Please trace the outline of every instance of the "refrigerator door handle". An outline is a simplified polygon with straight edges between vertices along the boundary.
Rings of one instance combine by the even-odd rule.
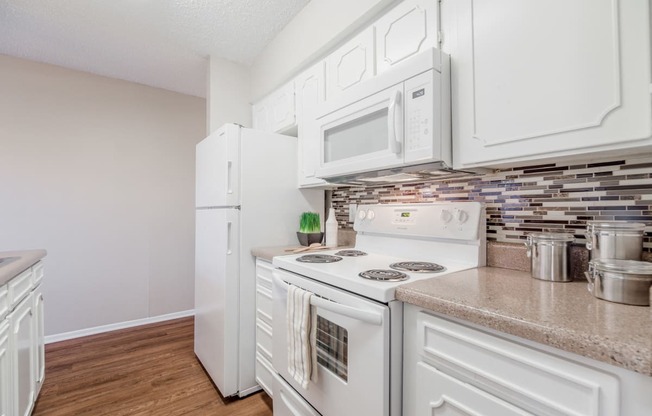
[[[227,163],[227,194],[232,194],[233,192],[231,184],[231,179],[232,161],[228,160]]]
[[[232,254],[231,243],[232,238],[231,237],[232,223],[233,222],[229,221],[227,223],[227,242],[226,253],[227,255],[231,255]]]

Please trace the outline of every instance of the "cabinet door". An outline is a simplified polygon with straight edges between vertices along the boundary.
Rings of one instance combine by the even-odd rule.
[[[319,143],[319,128],[317,122],[317,106],[325,100],[325,62],[322,61],[301,74],[295,79],[297,111],[298,139],[298,168],[298,183],[300,187],[305,187],[326,184],[323,180],[316,178],[315,173],[319,165],[320,154]]]
[[[264,100],[257,103],[252,106],[252,110],[253,128],[257,130],[272,132],[268,118],[268,102]]]
[[[380,73],[428,48],[436,47],[438,38],[438,2],[430,0],[405,0],[377,21],[375,25],[376,37],[376,71]]]
[[[419,362],[417,366],[416,377],[420,381],[417,385],[416,400],[417,415],[458,416],[500,415],[504,416],[517,415],[522,416],[531,414],[487,393],[445,374],[426,364]]]
[[[44,380],[45,367],[44,316],[44,300],[40,284],[32,293],[32,297],[34,305],[34,325],[35,333],[34,337],[35,343],[34,357],[35,383],[35,395],[38,396]]]
[[[13,415],[12,408],[13,390],[12,392],[13,380],[11,361],[9,335],[10,335],[9,324],[9,319],[5,319],[0,322],[0,416],[9,416]]]
[[[326,59],[327,70],[326,75],[327,99],[330,100],[335,98],[348,89],[363,82],[375,76],[374,63],[375,63],[374,52],[374,34],[373,27],[369,27],[330,55]]]
[[[452,56],[453,121],[455,166],[487,165],[557,156],[573,156],[596,151],[619,150],[651,144],[652,126],[650,92],[650,20],[648,0],[535,0],[526,2],[519,0],[459,0],[451,5],[456,32],[447,43],[448,34],[444,33],[444,47]]]
[[[268,115],[268,119],[271,127],[271,131],[279,133],[284,133],[296,125],[295,110],[295,99],[294,82],[290,82],[276,91],[269,98]]]
[[[13,400],[14,414],[21,416],[28,416],[31,412],[35,398],[35,370],[34,366],[35,348],[35,323],[32,297],[26,297],[15,309],[9,316],[11,328],[10,342],[12,354],[13,379],[12,384],[14,389]]]

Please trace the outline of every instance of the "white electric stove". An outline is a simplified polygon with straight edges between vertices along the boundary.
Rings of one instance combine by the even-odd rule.
[[[354,227],[357,233],[354,249],[341,249],[274,257],[273,287],[274,309],[274,366],[281,378],[275,387],[274,414],[278,415],[305,414],[336,415],[340,416],[367,414],[392,416],[401,414],[402,303],[395,300],[395,288],[401,284],[441,276],[462,270],[483,266],[485,262],[485,213],[482,204],[473,202],[365,205],[359,207]],[[313,302],[318,318],[317,352],[319,367],[317,380],[303,390],[287,373],[286,329],[285,324],[287,284],[299,286],[314,293]],[[283,400],[276,400],[278,394]]]

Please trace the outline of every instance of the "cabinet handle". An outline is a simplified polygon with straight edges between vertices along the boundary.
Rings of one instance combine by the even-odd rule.
[[[397,118],[396,109],[399,105],[400,100],[402,95],[400,90],[395,90],[394,95],[390,101],[388,108],[388,130],[389,150],[395,154],[399,154],[401,150],[401,145],[402,139],[399,132],[397,135]]]

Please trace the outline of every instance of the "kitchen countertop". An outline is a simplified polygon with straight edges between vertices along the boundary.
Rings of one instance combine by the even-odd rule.
[[[0,252],[0,258],[18,257],[17,259],[7,263],[0,262],[0,286],[5,284],[14,277],[34,264],[44,257],[45,257],[47,253],[46,250],[39,249],[37,250],[26,250],[16,251]]]
[[[292,254],[292,252],[287,250],[295,249],[300,247],[298,244],[293,246],[286,246],[264,247],[255,247],[251,249],[251,254],[255,257],[266,260],[271,262],[273,257],[275,256]]]
[[[652,376],[652,308],[619,304],[597,299],[587,291],[587,281],[553,283],[532,279],[529,272],[490,267],[484,267],[453,273],[440,277],[408,283],[397,288],[396,295],[399,300],[442,314],[597,360],[650,376]]]

